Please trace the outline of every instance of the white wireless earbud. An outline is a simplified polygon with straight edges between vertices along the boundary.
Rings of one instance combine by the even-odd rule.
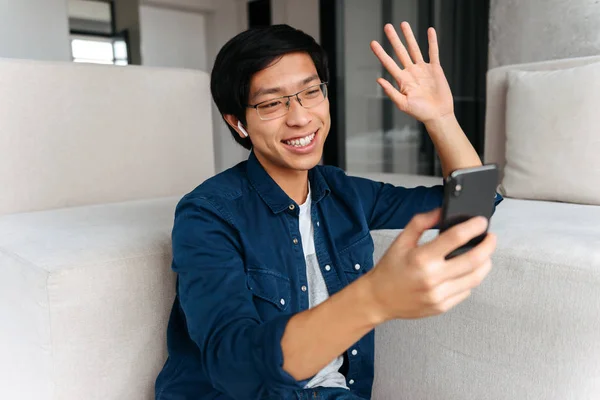
[[[238,127],[245,137],[248,137],[249,136],[247,132],[242,125],[240,121],[238,121],[237,127]]]

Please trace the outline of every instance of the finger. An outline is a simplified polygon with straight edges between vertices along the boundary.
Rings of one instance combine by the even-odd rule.
[[[418,214],[413,217],[407,225],[396,241],[396,243],[400,246],[408,248],[412,248],[416,247],[422,235],[425,231],[434,227],[438,224],[441,217],[441,209],[438,208],[426,213]]]
[[[424,62],[423,57],[415,37],[409,23],[407,22],[401,22],[401,28],[406,40],[408,48],[409,53],[414,63]]]
[[[449,260],[440,260],[439,257],[437,262],[430,258],[426,272],[428,276],[424,290],[437,290],[437,288],[447,282],[461,278],[472,273],[483,265],[489,262],[496,247],[497,238],[494,234],[488,233],[483,241],[472,249],[462,255]],[[418,250],[423,251],[427,252],[426,246],[421,246]]]
[[[475,217],[454,226],[441,234],[435,239],[425,245],[428,249],[427,249],[432,255],[445,257],[450,252],[466,244],[474,238],[484,233],[485,233],[488,223],[487,219],[483,217]]]
[[[482,242],[469,251],[446,262],[443,267],[443,271],[439,278],[443,281],[457,279],[470,273],[481,265],[489,261],[496,248],[497,241],[496,234],[488,233]]]
[[[471,295],[471,291],[469,290],[470,291],[465,291],[454,296],[448,299],[443,303],[437,307],[438,309],[438,313],[442,313],[446,312],[450,310],[465,300]]]
[[[474,269],[470,272],[456,279],[445,281],[437,287],[432,295],[436,299],[441,299],[441,303],[445,302],[449,299],[463,292],[471,290],[480,285],[492,269],[492,263],[491,259],[487,259],[487,260]]]
[[[497,243],[497,236],[492,233],[487,233],[487,234],[483,241],[468,251],[446,262],[446,268],[449,278],[461,276],[461,268],[468,268],[465,266],[470,264],[472,268],[476,267],[487,261],[493,254],[496,249]],[[456,273],[451,272],[456,270]]]
[[[413,63],[405,47],[392,24],[385,24],[384,31],[394,50],[399,60],[404,68],[408,66],[413,64]]]
[[[401,111],[406,111],[408,106],[408,101],[406,96],[399,91],[388,81],[382,78],[378,78],[377,82],[383,89],[386,94],[397,106]]]
[[[437,36],[435,29],[432,27],[428,29],[429,52],[429,60],[431,64],[440,64],[439,51]]]
[[[384,67],[395,79],[399,80],[402,74],[402,70],[393,59],[394,58],[390,57],[380,44],[376,41],[371,41],[371,48],[374,53]]]

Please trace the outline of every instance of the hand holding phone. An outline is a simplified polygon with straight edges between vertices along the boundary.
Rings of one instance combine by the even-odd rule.
[[[440,233],[475,216],[482,216],[490,220],[493,214],[498,180],[498,170],[496,164],[489,164],[483,166],[457,170],[451,173],[444,184],[444,198],[442,210],[442,220],[440,224]],[[474,238],[466,244],[449,253],[445,259],[450,259],[468,251],[483,241],[487,233],[487,232]]]

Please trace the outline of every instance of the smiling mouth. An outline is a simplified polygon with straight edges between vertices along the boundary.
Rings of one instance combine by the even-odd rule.
[[[316,131],[304,137],[298,138],[295,139],[282,141],[285,144],[293,147],[300,148],[306,147],[310,145],[314,140],[317,132]]]

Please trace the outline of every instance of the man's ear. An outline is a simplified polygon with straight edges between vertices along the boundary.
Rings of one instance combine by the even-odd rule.
[[[244,139],[248,137],[248,133],[241,123],[238,118],[231,114],[225,114],[224,117],[225,121],[237,132],[240,137]]]

